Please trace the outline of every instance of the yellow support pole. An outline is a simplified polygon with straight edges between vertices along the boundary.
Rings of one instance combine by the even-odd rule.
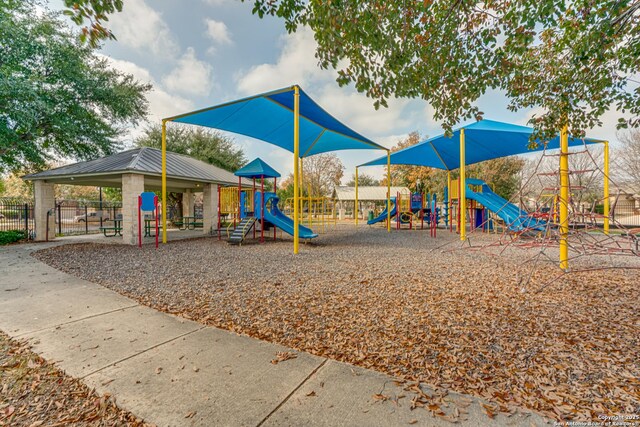
[[[452,224],[452,205],[451,200],[452,202],[451,191],[451,173],[449,170],[447,173],[447,193],[448,201],[447,199],[448,207],[447,215],[448,217],[448,224]]]
[[[604,199],[603,203],[604,227],[604,233],[609,235],[610,221],[609,223],[610,207],[609,179],[609,165],[610,161],[609,156],[609,146],[608,141],[604,141]]]
[[[358,208],[358,167],[356,167],[355,172],[355,194],[354,209],[355,225],[358,226],[359,209]]]
[[[461,241],[466,241],[466,172],[465,138],[464,129],[460,129],[460,165],[459,169],[460,173],[460,192],[459,196],[460,212],[461,219],[459,219],[460,227],[460,237]]]
[[[294,86],[294,254],[299,254],[299,207],[300,197],[299,190],[300,192],[299,179],[299,167],[298,169],[299,161],[299,90],[298,86]]]
[[[564,125],[560,134],[560,192],[559,208],[560,254],[560,268],[564,270],[568,270],[568,241],[569,221],[568,214],[569,192],[569,175],[568,152],[568,126]]]
[[[390,232],[391,230],[390,217],[391,219],[390,209],[391,211],[390,204],[390,189],[391,185],[390,162],[390,150],[387,150],[387,231]]]
[[[162,194],[162,242],[166,244],[167,242],[167,183],[166,160],[166,120],[162,120],[162,138],[161,144],[162,158],[161,162],[162,176],[161,180]]]

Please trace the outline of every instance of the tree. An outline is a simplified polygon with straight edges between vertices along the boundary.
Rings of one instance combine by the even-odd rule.
[[[358,185],[361,186],[377,186],[381,185],[379,180],[377,180],[373,177],[369,175],[363,173],[359,173],[358,176]],[[351,181],[348,181],[346,185],[351,187],[355,186],[355,173],[350,180]]]
[[[242,148],[236,147],[233,139],[224,135],[218,131],[212,131],[198,127],[172,124],[167,127],[166,142],[168,151],[186,155],[232,172],[236,171],[247,163],[245,155]],[[133,143],[138,147],[151,147],[160,149],[162,141],[162,131],[160,125],[150,125],[145,128],[142,136],[138,137]]]
[[[585,130],[600,124],[602,115],[612,107],[629,115],[627,119],[620,117],[619,126],[640,126],[640,91],[633,76],[637,72],[640,43],[640,3],[636,0],[577,0],[568,2],[549,0],[420,1],[390,0],[361,1],[253,0],[253,13],[261,17],[272,15],[282,18],[289,33],[308,25],[314,32],[318,46],[316,53],[320,66],[337,70],[337,80],[340,85],[354,84],[355,88],[373,99],[375,107],[386,106],[390,97],[422,98],[434,107],[436,120],[442,120],[446,131],[462,119],[479,118],[484,115],[474,103],[491,88],[503,91],[510,100],[510,110],[533,107],[539,108],[541,112],[530,120],[544,141],[568,123],[572,135],[581,136]]]
[[[635,129],[622,133],[618,136],[622,146],[615,152],[617,160],[617,169],[619,169],[622,181],[629,185],[635,191],[640,192],[640,130]]]
[[[3,197],[7,197],[25,199],[31,199],[33,196],[33,187],[24,181],[17,175],[12,173],[5,176],[3,180],[4,182],[4,191],[2,195]]]
[[[116,40],[115,36],[108,28],[104,27],[103,23],[108,20],[108,15],[117,12],[121,12],[123,7],[123,0],[64,0],[65,7],[68,8],[63,12],[77,25],[82,26],[88,20],[88,25],[83,26],[81,31],[80,38],[81,42],[87,42],[93,47],[97,47],[100,40],[109,39]]]
[[[239,169],[246,164],[246,158],[242,149],[234,145],[234,140],[217,131],[212,131],[197,127],[173,124],[167,127],[166,142],[168,151],[189,156],[232,172]],[[161,148],[162,140],[162,129],[160,125],[150,125],[145,128],[143,135],[137,138],[133,143],[138,147],[146,147]],[[173,206],[177,209],[179,217],[183,216],[182,207],[182,193],[168,192],[168,204]]]
[[[38,13],[31,1],[11,1],[0,3],[0,100],[0,172],[28,167],[44,167],[46,161],[57,158],[85,160],[112,153],[119,145],[118,141],[128,126],[135,125],[147,115],[147,102],[145,95],[151,86],[134,81],[133,76],[111,69],[106,59],[98,57],[90,47],[82,45],[59,17],[48,11]]]
[[[331,194],[336,186],[339,185],[344,173],[344,167],[342,163],[335,153],[324,153],[303,158],[302,191],[315,197],[327,196]]]
[[[482,162],[469,166],[466,172],[467,176],[482,179],[490,185],[495,193],[508,200],[518,193],[520,186],[520,172],[524,166],[525,162],[521,157],[503,157]]]

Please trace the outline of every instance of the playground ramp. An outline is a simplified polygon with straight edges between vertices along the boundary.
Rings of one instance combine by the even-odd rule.
[[[382,221],[385,221],[387,218],[387,208],[385,208],[382,213],[373,219],[368,221],[367,222],[368,225],[372,225]],[[396,197],[392,197],[391,196],[390,201],[392,205],[392,209],[390,215],[391,218],[395,217],[397,208],[396,203]]]
[[[278,205],[279,199],[275,193],[271,192],[265,192],[265,206],[267,206],[264,212],[264,219],[283,231],[293,236],[294,232],[294,224],[293,219],[285,215],[279,210]],[[299,225],[299,237],[303,239],[311,239],[317,237],[318,235],[308,228],[302,225]],[[256,207],[255,211],[258,218],[260,214],[260,192],[256,198]]]
[[[474,200],[493,212],[500,217],[511,231],[519,232],[528,229],[543,231],[546,229],[546,222],[532,217],[525,211],[514,204],[494,193],[486,182],[478,179],[466,179],[467,185],[477,185],[482,186],[482,192],[476,192],[467,187],[466,194],[466,199]]]

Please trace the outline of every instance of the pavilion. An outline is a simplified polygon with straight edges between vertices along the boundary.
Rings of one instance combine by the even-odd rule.
[[[35,241],[43,241],[55,238],[54,217],[47,212],[55,208],[54,185],[59,184],[122,188],[122,234],[124,243],[135,245],[138,240],[138,195],[145,191],[159,191],[162,187],[162,151],[154,148],[144,147],[125,151],[97,159],[72,164],[24,176],[23,180],[34,182],[36,235]],[[187,156],[167,151],[166,156],[167,188],[169,192],[183,193],[183,211],[186,216],[194,216],[194,193],[203,192],[203,234],[217,227],[218,205],[218,186],[238,186],[238,179],[233,173]],[[242,186],[250,186],[250,180],[241,180]],[[49,222],[49,236],[46,235],[47,218]]]

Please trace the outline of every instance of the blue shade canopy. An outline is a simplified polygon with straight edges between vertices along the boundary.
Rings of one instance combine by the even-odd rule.
[[[465,140],[465,164],[469,165],[492,159],[543,150],[545,145],[539,142],[536,149],[529,149],[530,137],[533,132],[533,128],[489,120],[483,120],[455,129],[452,136],[448,137],[443,134],[430,138],[424,141],[391,154],[389,163],[396,164],[423,166],[448,170],[458,169],[460,165],[460,129],[464,128]],[[600,140],[575,138],[569,136],[569,146],[576,146],[601,142]],[[359,166],[387,165],[387,157],[383,156]],[[559,149],[560,140],[559,135],[546,144],[546,149]]]
[[[245,166],[235,172],[234,175],[242,177],[251,178],[279,178],[281,175],[274,169],[261,159],[260,158],[256,158]]]
[[[294,153],[294,86],[278,90],[172,117],[165,120],[214,128],[248,136],[276,145]],[[300,131],[299,149],[300,157],[305,157],[325,152],[352,149],[386,149],[349,128],[328,113],[308,96],[303,90],[299,88],[300,124]]]

